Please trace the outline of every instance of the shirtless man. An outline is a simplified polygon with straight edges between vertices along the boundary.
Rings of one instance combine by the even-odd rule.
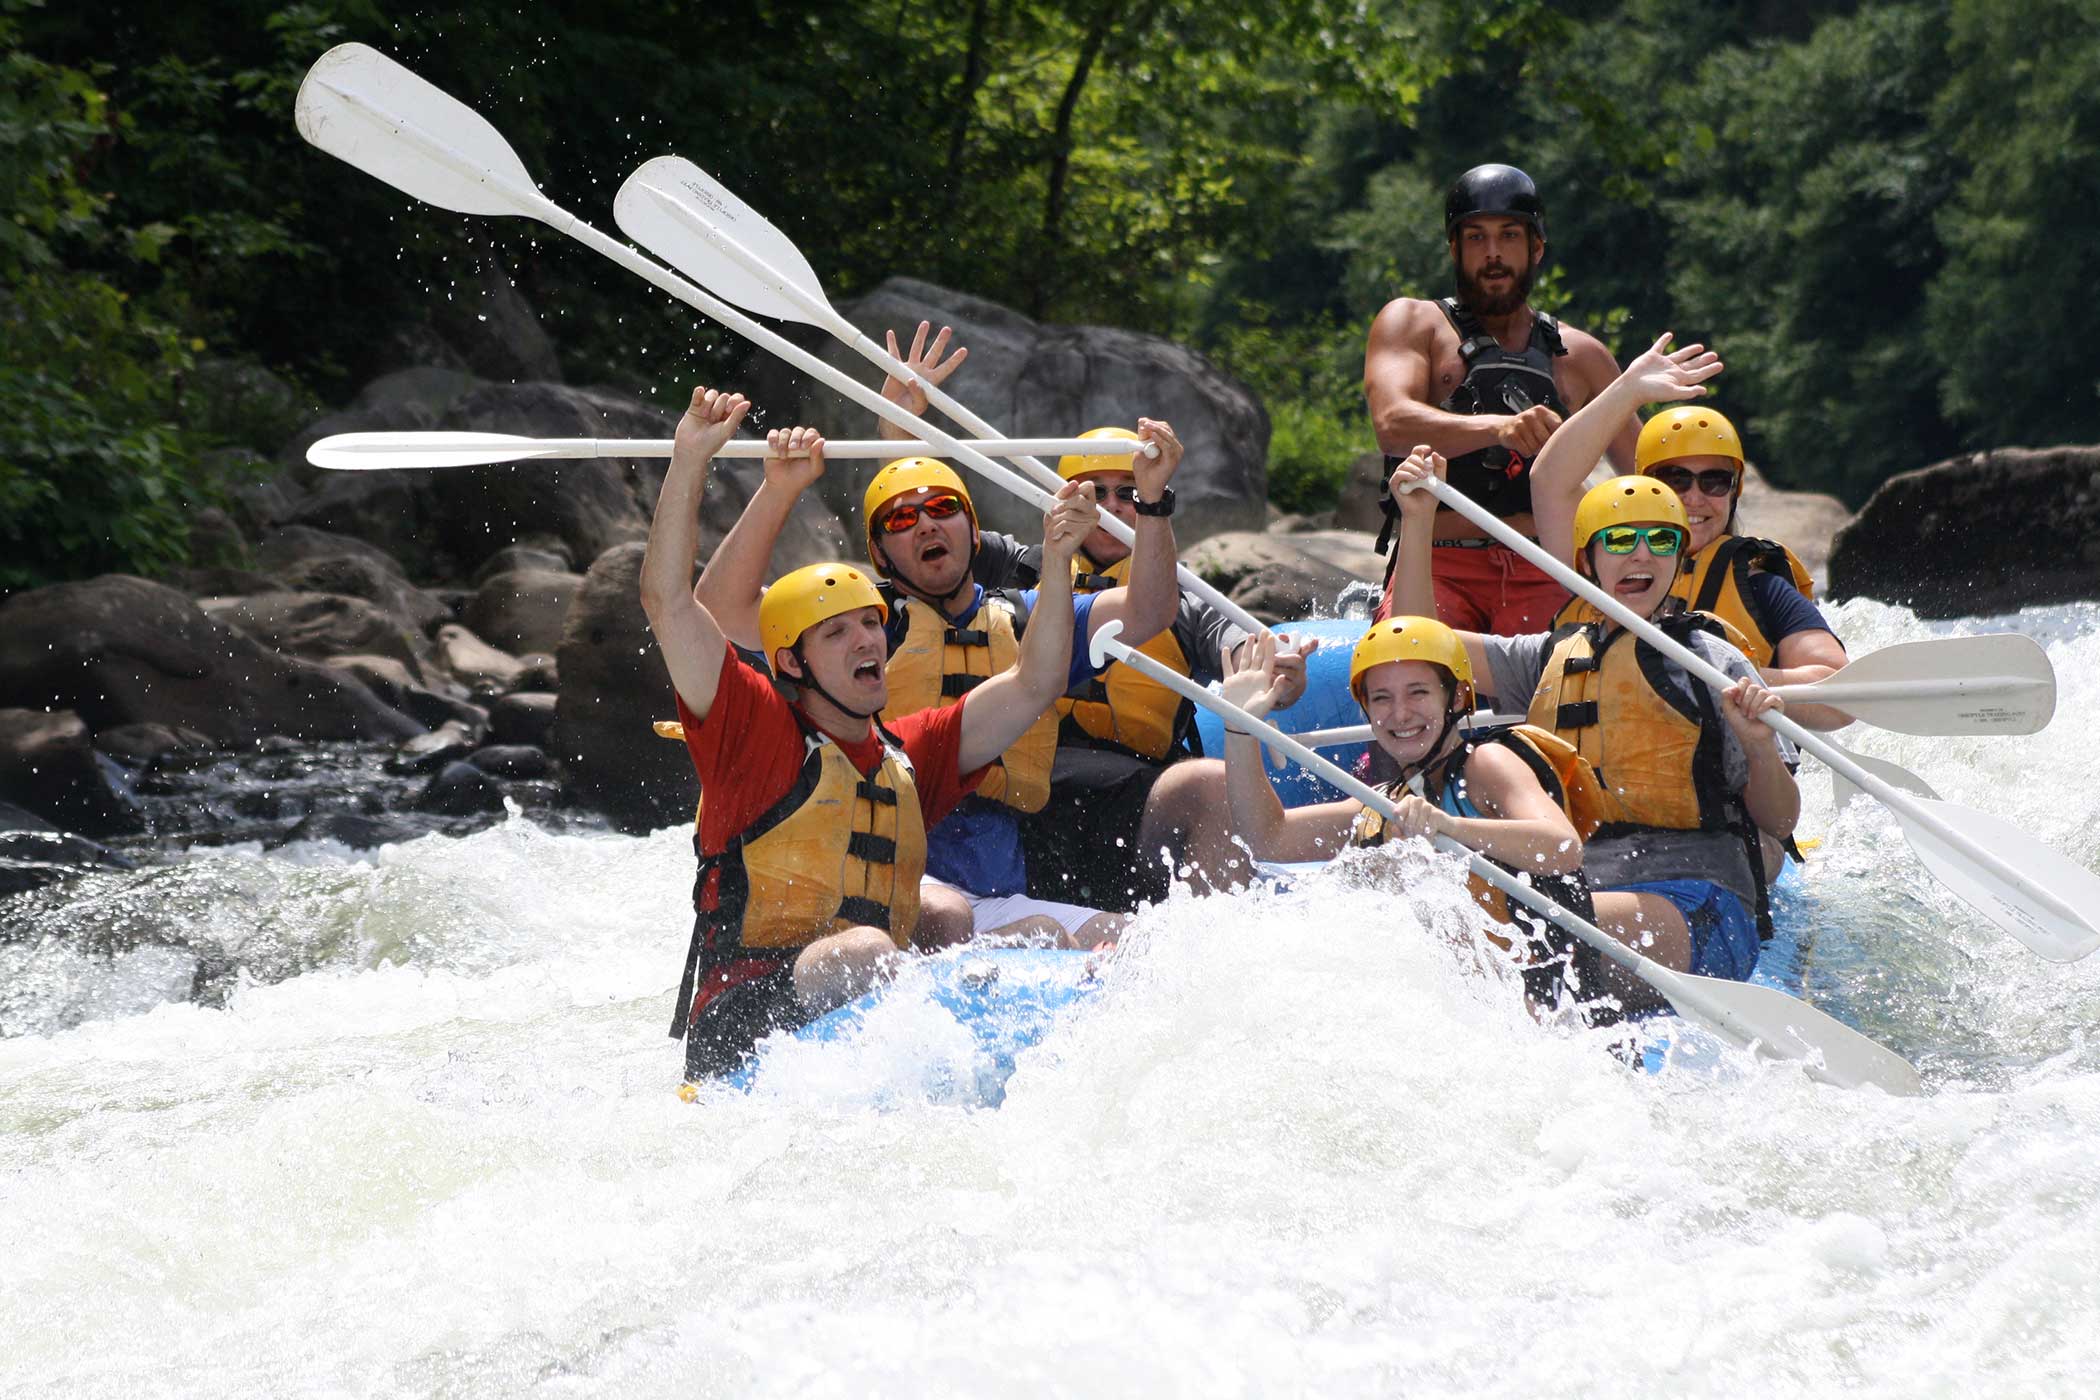
[[[1587,403],[1618,375],[1618,365],[1599,340],[1530,307],[1528,298],[1546,246],[1543,203],[1530,177],[1508,165],[1488,164],[1462,174],[1447,196],[1447,233],[1457,288],[1454,298],[1392,300],[1376,316],[1368,336],[1364,383],[1374,430],[1391,467],[1415,445],[1426,443],[1449,460],[1449,482],[1527,535],[1537,536],[1529,500],[1529,465],[1564,418]],[[1432,572],[1439,617],[1448,625],[1477,632],[1512,635],[1546,630],[1568,595],[1563,588],[1463,517],[1442,509],[1436,519]],[[1607,449],[1616,471],[1632,472],[1638,422],[1630,415]],[[1393,568],[1389,568],[1379,619],[1393,612]]]

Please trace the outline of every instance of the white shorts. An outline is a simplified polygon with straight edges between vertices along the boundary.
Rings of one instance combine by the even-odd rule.
[[[924,883],[953,891],[968,900],[973,916],[973,934],[982,935],[1039,914],[1056,921],[1068,936],[1075,936],[1083,925],[1102,914],[1101,910],[1077,905],[1034,899],[1023,894],[992,896],[980,896],[929,876]]]

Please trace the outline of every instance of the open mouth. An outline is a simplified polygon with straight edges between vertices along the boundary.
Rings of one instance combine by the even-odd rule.
[[[935,562],[948,556],[950,551],[944,543],[932,542],[922,548],[918,557],[920,562],[925,563]]]
[[[1387,727],[1384,732],[1388,738],[1399,744],[1411,744],[1419,741],[1430,731],[1427,723],[1413,727],[1403,728]]]
[[[1621,595],[1631,596],[1646,592],[1655,581],[1655,575],[1651,572],[1636,570],[1622,576],[1614,586],[1614,592]]]
[[[875,658],[869,658],[856,665],[851,673],[853,678],[856,682],[880,679],[880,664]]]

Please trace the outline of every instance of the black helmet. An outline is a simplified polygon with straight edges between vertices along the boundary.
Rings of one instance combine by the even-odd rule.
[[[1543,202],[1532,179],[1516,167],[1502,164],[1484,164],[1468,170],[1452,186],[1447,196],[1446,213],[1447,239],[1453,235],[1461,220],[1478,215],[1503,215],[1522,219],[1530,225],[1534,234],[1543,241],[1546,236]]]

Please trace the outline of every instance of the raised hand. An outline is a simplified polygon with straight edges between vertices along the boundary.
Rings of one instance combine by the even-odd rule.
[[[1274,689],[1273,710],[1289,709],[1303,696],[1306,686],[1306,660],[1319,647],[1319,638],[1312,636],[1297,638],[1297,646],[1279,645],[1276,650],[1275,662],[1276,682]]]
[[[930,322],[920,321],[908,355],[901,354],[896,334],[891,329],[885,332],[887,350],[892,357],[902,359],[909,369],[927,383],[938,388],[962,365],[968,354],[967,347],[958,347],[949,355],[947,351],[953,329],[944,325],[934,338],[930,350],[926,344]],[[927,394],[919,384],[888,376],[882,387],[882,395],[916,415],[925,415],[929,405]]]
[[[1502,421],[1496,432],[1503,446],[1528,460],[1535,458],[1544,447],[1547,440],[1563,421],[1560,414],[1545,405],[1536,405]]]
[[[1131,467],[1142,499],[1156,501],[1171,480],[1183,458],[1184,447],[1168,422],[1139,417],[1138,432],[1142,443],[1155,450],[1149,452],[1143,448],[1131,458]]]
[[[690,457],[697,454],[701,460],[711,459],[736,434],[750,406],[745,396],[696,386],[689,406],[677,425],[674,438],[674,448],[681,456]]]
[[[766,480],[793,493],[800,493],[822,477],[825,467],[823,455],[825,440],[816,428],[799,426],[786,430],[771,430],[767,435],[768,452],[763,464]]]
[[[1404,520],[1434,514],[1439,505],[1433,493],[1420,489],[1405,489],[1409,483],[1429,479],[1444,480],[1447,472],[1446,459],[1425,444],[1419,444],[1389,475],[1388,488]]]
[[[1637,403],[1676,402],[1700,397],[1707,392],[1703,385],[1725,368],[1718,354],[1696,343],[1671,353],[1667,348],[1674,334],[1666,331],[1644,352],[1630,363],[1620,377],[1620,382],[1637,397]]]
[[[1070,480],[1057,492],[1057,503],[1045,516],[1043,549],[1047,560],[1054,561],[1059,571],[1068,569],[1070,559],[1087,537],[1100,523],[1100,509],[1091,483]]]
[[[1279,669],[1279,646],[1275,634],[1265,629],[1237,649],[1220,643],[1221,696],[1256,717],[1264,717],[1279,707],[1280,690],[1286,682]],[[1302,693],[1302,666],[1298,685]]]

